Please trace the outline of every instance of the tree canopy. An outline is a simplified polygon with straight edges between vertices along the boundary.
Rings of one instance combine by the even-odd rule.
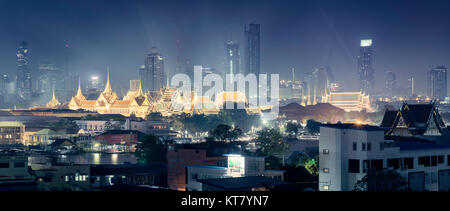
[[[407,182],[397,171],[393,170],[384,169],[382,170],[372,170],[367,173],[364,177],[355,184],[354,190],[357,191],[399,191],[406,190],[407,186]]]
[[[135,155],[139,161],[144,163],[155,162],[166,162],[166,156],[167,150],[166,146],[158,136],[152,135],[145,135],[147,136],[143,136],[136,148]]]
[[[282,134],[277,129],[271,128],[263,128],[263,129],[257,132],[257,138],[256,143],[260,146],[256,153],[267,156],[271,156],[278,155],[283,153],[287,150],[289,146],[286,142],[284,142]]]
[[[318,122],[312,119],[311,119],[307,120],[307,122],[306,127],[309,133],[311,133],[316,134],[320,132],[320,122]]]
[[[288,122],[285,129],[285,132],[291,135],[297,135],[298,133],[298,125],[294,123],[290,122]]]
[[[241,130],[238,128],[237,127],[233,128],[231,126],[223,124],[221,124],[211,131],[210,132],[210,136],[218,140],[223,141],[234,141],[239,138],[243,134],[242,130]]]

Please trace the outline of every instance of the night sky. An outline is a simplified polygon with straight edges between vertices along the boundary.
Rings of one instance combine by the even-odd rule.
[[[37,0],[0,0],[0,72],[12,74],[15,70],[15,53],[21,40],[25,40],[29,42],[31,68],[37,69],[38,62],[48,61],[63,67],[68,53],[70,70],[80,73],[83,81],[95,74],[104,75],[106,66],[110,64],[113,83],[119,82],[128,84],[128,80],[138,78],[138,67],[144,64],[144,58],[152,46],[158,47],[165,58],[166,71],[174,74],[178,54],[182,62],[189,60],[194,64],[199,64],[221,70],[225,68],[225,42],[231,40],[240,43],[242,59],[244,54],[244,25],[254,21],[261,24],[261,72],[281,73],[281,78],[290,78],[290,68],[295,67],[297,80],[301,79],[316,66],[330,66],[334,72],[335,78],[349,90],[356,88],[357,71],[356,60],[359,50],[359,38],[370,38],[374,40],[374,63],[377,88],[383,87],[387,69],[396,72],[400,85],[405,85],[407,76],[416,75],[418,92],[424,93],[426,70],[437,65],[450,65],[450,1],[357,0],[353,1],[347,0],[326,1],[286,0],[271,1],[261,0],[211,0],[207,1],[189,0],[140,1],[136,0]],[[67,42],[70,46],[69,52],[65,52],[64,46]],[[175,43],[180,39],[180,49]]]

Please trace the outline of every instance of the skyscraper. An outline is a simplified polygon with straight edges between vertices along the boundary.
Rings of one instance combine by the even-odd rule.
[[[396,82],[397,82],[396,78],[396,74],[394,72],[390,71],[388,71],[386,76],[385,89],[387,94],[391,95],[395,94],[396,88]]]
[[[226,64],[226,69],[227,67],[225,74],[236,74],[240,73],[240,57],[239,44],[232,41],[225,43],[226,51],[226,55],[227,59]]]
[[[150,52],[147,56],[145,60],[145,68],[141,68],[140,71],[140,79],[142,83],[142,87],[144,91],[157,91],[165,85],[165,79],[164,64],[164,60],[161,54],[159,53],[158,48],[154,47],[153,47]]]
[[[447,68],[444,66],[438,66],[427,71],[427,94],[429,98],[440,100],[444,100],[447,95]]]
[[[358,67],[359,79],[360,83],[359,86],[360,90],[367,94],[369,94],[373,91],[374,87],[374,78],[373,59],[372,39],[367,39],[365,40],[361,40],[360,43],[360,52],[358,58],[357,56],[358,62]]]
[[[32,86],[31,82],[32,78],[31,73],[28,68],[28,49],[27,42],[23,41],[22,41],[19,46],[16,56],[17,56],[17,69],[16,90],[18,95],[22,98],[26,100],[30,100],[32,90]]]
[[[412,76],[408,78],[408,92],[409,96],[415,96],[415,78]]]
[[[251,23],[248,28],[245,25],[245,74],[247,74],[252,73],[257,75],[257,77],[260,73],[260,24]]]

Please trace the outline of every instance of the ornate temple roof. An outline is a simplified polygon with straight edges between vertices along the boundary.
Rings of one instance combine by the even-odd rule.
[[[46,105],[46,107],[54,108],[59,106],[60,104],[60,102],[56,99],[54,89],[53,90],[52,98]]]

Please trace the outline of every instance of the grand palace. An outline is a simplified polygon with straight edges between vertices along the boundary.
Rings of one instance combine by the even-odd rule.
[[[71,110],[82,110],[100,113],[101,114],[120,114],[125,116],[129,116],[133,115],[137,117],[146,118],[147,115],[154,112],[159,113],[163,116],[167,116],[185,113],[186,114],[218,114],[222,106],[229,101],[240,104],[248,105],[247,100],[244,93],[236,92],[224,92],[217,94],[214,101],[205,96],[198,96],[195,92],[191,92],[188,97],[184,95],[175,87],[170,87],[168,81],[165,86],[158,91],[154,92],[143,92],[140,81],[136,81],[138,85],[130,85],[130,88],[126,95],[121,99],[118,96],[112,89],[109,78],[109,72],[108,70],[106,84],[104,89],[96,100],[88,100],[83,94],[81,87],[81,82],[79,81],[77,93],[71,99],[68,103],[61,104],[56,98],[54,94],[52,98],[44,108],[67,108]],[[250,108],[246,107],[247,112],[256,114],[261,112],[261,108]]]

